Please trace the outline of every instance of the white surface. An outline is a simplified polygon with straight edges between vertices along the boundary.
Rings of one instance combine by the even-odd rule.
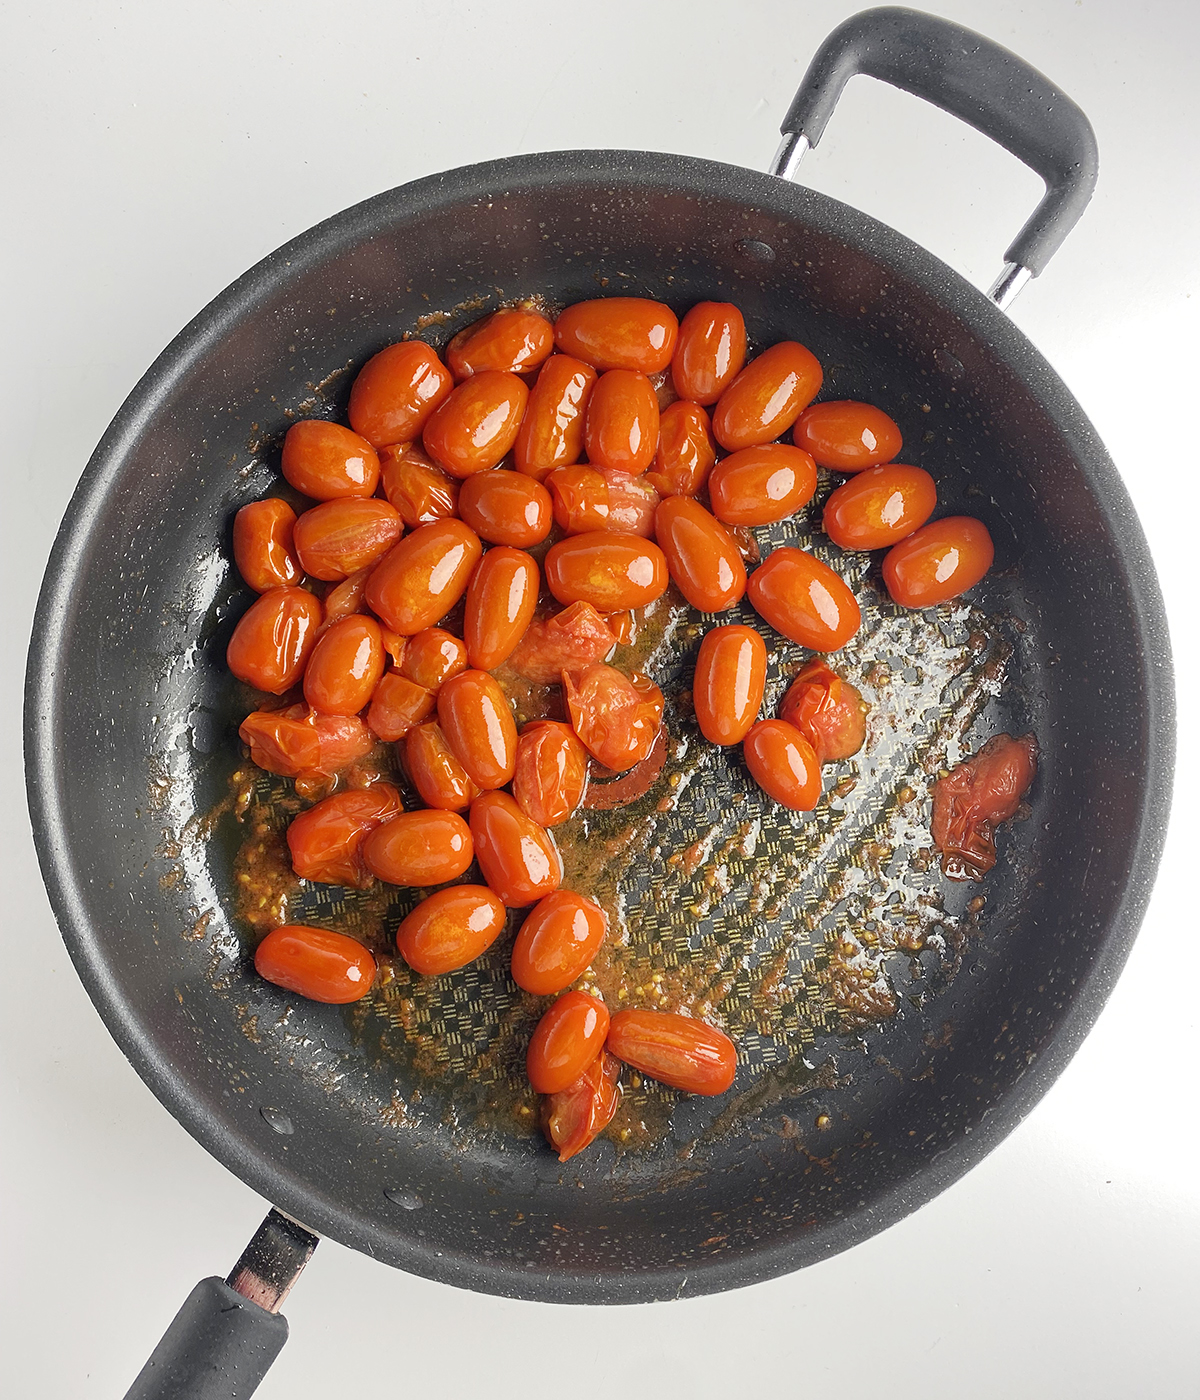
[[[780,121],[813,48],[854,3],[478,4],[455,3],[71,4],[7,5],[0,108],[3,167],[4,599],[3,721],[12,746],[0,808],[6,921],[1,1059],[4,1253],[0,1393],[43,1400],[121,1395],[195,1279],[229,1269],[265,1205],[200,1150],[153,1099],[109,1040],[67,962],[37,875],[18,768],[21,666],[40,574],[62,511],[96,440],[146,365],[202,304],[271,248],[338,208],[416,176],[485,158],[550,147],[619,146],[676,150],[764,168]],[[1125,476],[1157,558],[1172,620],[1182,717],[1176,809],[1164,867],[1142,935],[1108,1010],[1068,1072],[1020,1130],[954,1189],[885,1235],[807,1272],[729,1295],[630,1311],[518,1305],[408,1278],[327,1241],[287,1307],[293,1336],[260,1396],[531,1394],[713,1397],[824,1386],[839,1397],[1195,1397],[1200,1211],[1195,1076],[1196,692],[1197,351],[1197,7],[1188,0],[973,1],[931,7],[988,33],[1050,74],[1091,116],[1103,170],[1095,203],[1045,276],[1022,293],[1013,316],[1078,394]],[[1038,180],[965,126],[887,88],[857,78],[805,174],[807,181],[892,223],[984,285],[1039,192]]]

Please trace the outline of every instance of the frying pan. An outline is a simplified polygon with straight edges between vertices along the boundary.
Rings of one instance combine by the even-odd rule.
[[[1166,622],[1144,538],[1111,461],[1070,393],[999,307],[1044,266],[1086,204],[1097,170],[1092,130],[1074,105],[1014,55],[952,24],[907,10],[879,9],[847,20],[820,49],[788,114],[772,175],[667,154],[597,151],[538,154],[452,171],[393,190],[333,217],[265,259],[207,307],[161,355],[121,409],[85,471],[54,547],[39,603],[27,678],[27,781],[39,860],[70,953],[109,1029],[160,1100],[223,1163],[277,1205],[229,1280],[199,1284],[130,1393],[137,1396],[250,1394],[287,1335],[277,1306],[322,1233],[429,1278],[518,1298],[629,1303],[732,1288],[801,1267],[882,1230],[951,1184],[1018,1123],[1058,1075],[1103,1005],[1136,933],[1164,837],[1172,765],[1173,705]],[[997,540],[997,567],[968,603],[905,617],[887,603],[870,568],[840,560],[863,598],[867,625],[845,658],[878,717],[853,790],[771,828],[735,758],[697,762],[684,713],[669,714],[677,794],[640,847],[612,845],[649,806],[588,816],[593,875],[628,912],[625,956],[669,978],[694,955],[715,1017],[737,1028],[742,1064],[730,1100],[695,1101],[630,1083],[631,1123],[660,1123],[645,1143],[604,1141],[563,1167],[536,1137],[494,1119],[528,1007],[513,999],[502,954],[424,994],[402,975],[354,1012],[299,1003],[254,977],[238,880],[247,832],[227,800],[240,760],[233,732],[252,701],[220,663],[232,625],[248,600],[229,563],[228,525],[237,507],[277,487],[277,444],[293,417],[342,412],[354,370],[379,347],[413,331],[440,343],[494,304],[537,293],[558,304],[618,292],[658,297],[680,310],[703,298],[738,302],[755,345],[799,338],[826,366],[826,397],[872,399],[897,416],[910,454],[937,477],[943,512],[981,515]],[[845,81],[862,71],[928,98],[999,140],[1046,178],[1047,196],[1011,246],[990,298],[893,230],[784,178],[821,135]],[[950,889],[920,863],[929,778],[998,729],[1038,734],[1044,757],[1027,818],[1002,834],[1000,861],[982,888]],[[655,640],[655,672],[669,694],[685,688],[697,633],[688,619]],[[403,905],[376,919],[338,891],[314,892],[308,909],[384,942]],[[265,778],[247,798],[269,836],[284,799]],[[920,925],[906,944],[889,924],[889,907]],[[779,647],[771,682],[777,695],[795,651]],[[670,863],[699,833],[702,861]],[[724,884],[699,887],[719,856]]]

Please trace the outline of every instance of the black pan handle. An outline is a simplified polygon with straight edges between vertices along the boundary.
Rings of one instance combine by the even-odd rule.
[[[922,98],[955,115],[1009,150],[1044,178],[1047,192],[1005,253],[1006,268],[989,294],[1003,307],[1030,277],[1039,275],[1085,209],[1093,193],[1099,166],[1094,132],[1083,111],[1037,70],[1001,45],[948,20],[902,7],[880,7],[859,12],[839,25],[816,52],[780,129],[784,138],[771,172],[791,178],[805,150],[816,146],[849,78],[864,73]]]

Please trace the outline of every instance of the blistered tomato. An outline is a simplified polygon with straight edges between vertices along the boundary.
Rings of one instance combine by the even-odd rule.
[[[626,531],[647,538],[653,534],[654,515],[659,499],[657,491],[643,479],[619,470],[580,465],[555,469],[545,480],[552,499],[555,523],[568,535],[604,529]]]
[[[551,497],[545,487],[533,478],[520,472],[497,470],[475,474],[464,481],[459,492],[458,509],[462,519],[484,540],[490,543],[524,549],[543,540],[548,536],[553,522]]]
[[[680,328],[674,313],[662,303],[640,298],[613,297],[584,301],[566,308],[555,322],[555,340],[559,350],[603,372],[615,369],[638,371],[647,375],[660,373],[670,364]]]
[[[322,620],[322,604],[310,593],[297,587],[279,587],[264,592],[241,618],[234,630],[227,648],[227,662],[234,675],[245,683],[272,694],[281,694],[300,680],[317,639],[317,632]]]
[[[983,523],[971,517],[953,516],[926,524],[891,549],[883,560],[883,577],[891,598],[900,605],[911,608],[926,608],[958,596],[982,580],[993,562],[994,548],[990,535]]]
[[[391,630],[408,637],[436,624],[459,601],[482,554],[481,540],[469,527],[457,519],[447,519],[420,526],[394,546],[373,571],[365,592],[368,605]]]
[[[552,836],[526,816],[508,794],[498,791],[486,792],[471,804],[470,827],[475,845],[475,854],[488,885],[508,907],[526,907],[558,889],[562,876],[562,861]]]
[[[603,659],[617,643],[618,639],[606,620],[590,603],[578,602],[553,615],[533,622],[509,659],[509,666],[522,676],[539,684],[557,684],[562,670],[579,668]]]
[[[424,427],[422,438],[425,449],[435,462],[454,477],[463,478],[495,467],[513,446],[526,407],[529,391],[518,375],[496,371],[484,371],[463,381],[431,416]]]
[[[503,930],[506,920],[506,909],[500,899],[487,887],[475,885],[457,885],[433,894],[421,902],[403,921],[397,930],[396,941],[398,951],[412,969],[423,975],[440,975],[467,965],[487,950]]]
[[[435,694],[447,680],[467,669],[469,664],[465,643],[444,629],[432,627],[410,636],[399,670],[402,675]]]
[[[446,360],[456,379],[460,380],[483,371],[523,372],[535,369],[549,356],[554,346],[553,323],[537,312],[520,308],[507,308],[496,311],[458,332],[450,341],[446,350]]]
[[[820,389],[823,375],[820,365],[810,351],[796,342],[784,341],[772,346],[747,365],[723,392],[714,411],[712,421],[714,436],[730,452],[771,442],[789,428]]]
[[[927,521],[936,506],[936,486],[930,474],[917,467],[892,464],[869,468],[857,474],[831,494],[824,507],[823,526],[827,535],[843,549],[869,550],[890,547],[911,534]]]
[[[411,781],[424,802],[431,808],[456,811],[465,811],[480,792],[449,747],[438,723],[431,721],[412,728],[407,735],[404,754],[405,764]]]
[[[765,719],[753,725],[743,742],[743,753],[751,775],[760,788],[776,801],[792,810],[809,811],[815,806],[821,794],[820,765],[810,744],[798,730],[783,720]]]
[[[588,462],[595,466],[608,467],[638,476],[653,463],[658,444],[660,414],[655,390],[645,375],[633,371],[617,369],[602,374],[593,389],[586,414],[584,442]]]
[[[619,1059],[652,1078],[687,1092],[704,1095],[719,1095],[729,1088],[736,1074],[736,1049],[732,1041],[717,1029],[693,1018],[670,1013],[634,1009],[619,1012],[612,1017],[607,1039],[607,1049]]]
[[[452,516],[456,513],[459,483],[436,466],[417,444],[406,444],[380,449],[381,481],[386,497],[409,529]]]
[[[995,826],[1012,818],[1037,774],[1038,744],[1032,733],[1019,738],[999,733],[987,741],[977,754],[960,764],[934,784],[931,834],[942,855],[942,869],[950,878],[981,880],[996,862]]]
[[[467,670],[445,682],[439,692],[437,704],[439,724],[452,751],[475,784],[484,791],[501,787],[511,781],[515,766],[517,734],[511,708],[498,683],[488,673],[478,670]]]
[[[810,453],[819,466],[844,472],[857,472],[892,460],[902,448],[902,438],[898,425],[886,414],[869,404],[852,401],[829,401],[812,405],[802,413],[793,430],[793,443]]]
[[[365,612],[365,586],[371,570],[365,567],[346,577],[327,592],[322,600],[323,618],[322,630],[346,617]],[[395,637],[394,633],[389,632],[388,636]]]
[[[373,746],[374,739],[362,720],[355,716],[333,716],[319,714],[305,705],[293,705],[282,710],[253,712],[240,724],[239,735],[250,748],[252,762],[264,770],[293,778],[331,776],[366,755]]]
[[[702,302],[693,307],[685,316],[680,326],[678,341],[671,367],[673,383],[679,398],[701,405],[714,404],[744,366],[746,353],[746,337],[744,321],[740,310],[731,303]]]
[[[371,444],[356,433],[337,424],[323,420],[303,420],[292,425],[285,437],[280,465],[285,479],[300,492],[316,500],[325,501],[348,497],[370,497],[378,484],[380,469],[378,456]]]
[[[562,682],[573,728],[580,740],[598,762],[615,772],[624,772],[647,757],[659,733],[663,709],[663,695],[658,686],[638,672],[628,676],[613,667],[598,663],[576,672],[563,671]]]
[[[367,361],[352,384],[348,413],[352,427],[376,448],[409,442],[419,437],[427,419],[453,390],[453,377],[429,346],[416,339],[390,345]]]
[[[249,503],[236,513],[233,529],[233,546],[235,562],[244,581],[259,594],[272,588],[295,584],[300,581],[301,571],[293,553],[293,532],[296,521],[296,514],[287,503],[274,497]]]
[[[600,612],[609,612],[644,606],[662,595],[668,584],[668,569],[663,551],[655,544],[629,532],[596,531],[570,537],[555,544],[547,554],[544,565],[546,582],[552,594],[561,603],[588,602]]]
[[[830,567],[809,553],[786,545],[774,550],[750,576],[747,591],[752,605],[769,624],[786,637],[816,651],[833,652],[846,644],[858,630],[861,620],[860,608],[848,586]]]
[[[498,545],[488,551],[476,569],[468,589],[464,622],[464,637],[471,666],[483,671],[493,670],[509,657],[533,619],[539,585],[539,571],[535,561],[526,551]]]
[[[569,725],[551,721],[534,721],[523,729],[518,740],[512,788],[514,798],[524,813],[543,827],[553,827],[568,819],[579,805],[586,785],[587,769],[586,751]]]
[[[709,476],[709,493],[713,514],[720,520],[729,524],[755,526],[783,520],[805,505],[812,498],[817,486],[816,466],[809,454],[797,448],[776,443],[736,451],[716,465]]]
[[[715,449],[707,412],[697,404],[678,400],[662,411],[660,418],[659,443],[654,462],[645,474],[645,479],[662,496],[678,495],[693,496],[704,486],[715,460]]]
[[[349,715],[356,714],[368,704],[383,674],[384,656],[380,625],[371,617],[354,615],[337,622],[322,632],[313,650],[304,674],[304,696],[309,705],[321,713]]]
[[[366,719],[373,734],[387,742],[398,742],[432,713],[436,700],[431,691],[396,672],[389,672],[380,679],[371,700]]]
[[[558,1153],[560,1162],[565,1162],[588,1146],[611,1121],[620,1102],[621,1094],[619,1082],[620,1062],[607,1051],[602,1051],[577,1080],[556,1094],[544,1097],[542,1102],[541,1125],[547,1140]]]
[[[540,1093],[551,1094],[561,1091],[575,1081],[603,1049],[610,1022],[608,1010],[602,1002],[580,991],[569,991],[557,1000],[542,1017],[532,1035],[527,1052],[526,1064],[528,1077],[533,1088]]]
[[[371,989],[377,966],[369,951],[353,939],[337,932],[301,925],[286,925],[269,932],[255,951],[255,967],[260,976],[281,987],[312,1000],[328,1004],[347,1004],[361,999]]]
[[[666,558],[670,575],[689,603],[703,612],[713,613],[725,610],[738,602],[746,591],[746,571],[738,546],[723,525],[693,499],[683,496],[671,496],[662,501],[656,511],[655,530],[658,542]]]
[[[566,355],[553,355],[543,364],[531,393],[514,448],[514,461],[519,472],[541,480],[554,468],[575,463],[582,452],[586,408],[598,374],[590,365]]]
[[[377,783],[365,789],[335,793],[296,816],[288,826],[287,839],[294,872],[300,879],[363,888],[372,883],[372,878],[361,857],[361,846],[365,837],[381,823],[399,814],[404,809],[399,792],[391,784]]]
[[[512,973],[514,981],[524,990],[538,996],[552,995],[566,988],[589,967],[607,932],[607,917],[599,906],[573,891],[557,890],[537,903],[520,928],[512,950]]]
[[[842,679],[820,658],[814,658],[799,672],[784,698],[780,712],[781,718],[796,728],[810,742],[819,765],[851,757],[860,750],[865,739],[866,707],[857,688]]]
[[[385,882],[405,886],[423,886],[446,883],[466,872],[473,859],[473,842],[467,823],[456,812],[437,809],[422,809],[401,813],[378,827],[364,839],[361,852],[364,863],[372,873]]]
[[[398,512],[386,500],[353,498],[326,502],[303,513],[296,522],[294,533],[295,549],[307,574],[324,581],[339,581],[377,561],[396,543],[402,533],[402,525]]]
[[[728,625],[711,629],[702,641],[696,665],[692,694],[697,722],[706,739],[721,746],[741,742],[757,718],[764,694],[767,657],[766,645],[760,634],[748,626]]]

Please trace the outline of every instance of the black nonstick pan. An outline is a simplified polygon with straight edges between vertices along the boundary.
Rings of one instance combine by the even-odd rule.
[[[576,1302],[641,1302],[737,1287],[822,1259],[897,1221],[957,1179],[1016,1125],[1053,1082],[1099,1012],[1135,937],[1164,836],[1172,765],[1173,705],[1166,621],[1145,542],[1114,467],[1070,393],[999,307],[1044,266],[1086,204],[1097,170],[1091,128],[1072,103],[1013,55],[949,22],[885,8],[850,19],[821,48],[788,115],[774,175],[684,157],[622,151],[546,153],[452,171],[393,190],[333,217],[261,262],[202,312],[161,355],[121,409],[86,470],[53,549],[38,609],[27,677],[27,783],[42,870],[72,958],[110,1030],[160,1100],[219,1159],[277,1206],[231,1279],[198,1286],[131,1395],[248,1395],[287,1335],[277,1305],[320,1233],[422,1276],[511,1297]],[[293,418],[341,414],[356,367],[406,332],[438,344],[498,303],[536,294],[555,304],[622,292],[664,299],[680,312],[702,298],[737,302],[756,346],[797,338],[823,362],[826,398],[868,398],[897,417],[906,453],[938,478],[941,512],[981,516],[998,545],[994,573],[964,602],[910,615],[888,603],[874,566],[835,558],[863,601],[865,625],[842,659],[873,705],[869,743],[852,776],[806,817],[766,811],[735,756],[701,757],[685,710],[670,709],[663,783],[627,808],[593,809],[567,881],[621,910],[620,969],[635,1003],[672,978],[739,1042],[739,1078],[728,1097],[701,1101],[629,1082],[620,1131],[564,1166],[521,1121],[519,1058],[532,1012],[506,977],[504,949],[430,987],[396,969],[353,1010],[302,1003],[253,975],[255,912],[243,888],[252,837],[269,861],[288,799],[283,782],[245,778],[235,727],[254,702],[223,667],[224,644],[249,597],[230,563],[229,524],[237,507],[276,488],[278,443]],[[990,298],[893,230],[787,179],[856,71],[926,96],[999,140],[1046,178],[1047,196],[1013,244]],[[1028,816],[1001,833],[999,862],[982,886],[949,886],[929,858],[928,787],[936,773],[997,731],[1037,734],[1043,757]],[[405,906],[312,887],[291,908],[386,948]],[[698,618],[647,621],[648,661],[668,695],[687,689]],[[759,545],[811,540],[804,520],[761,532]],[[779,644],[770,700],[800,651]]]

